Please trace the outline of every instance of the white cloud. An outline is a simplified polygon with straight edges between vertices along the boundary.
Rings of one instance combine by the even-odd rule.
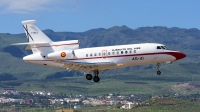
[[[70,4],[68,5],[73,4],[75,4],[73,3],[77,1],[75,0],[0,0],[0,13],[28,13],[37,11],[50,10],[48,11],[65,10],[61,8],[60,8],[63,4],[68,3],[65,5]],[[70,6],[65,6],[68,7]]]

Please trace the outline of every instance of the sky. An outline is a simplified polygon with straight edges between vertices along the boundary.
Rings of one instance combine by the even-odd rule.
[[[200,29],[200,0],[0,0],[0,33],[9,33],[13,34],[24,33],[22,26],[21,21],[26,20],[34,20],[38,21],[35,23],[41,30],[50,29],[56,32],[61,32],[65,31],[70,32],[83,32],[91,29],[102,28],[109,28],[115,26],[120,26],[124,25],[132,29],[135,29],[141,27],[165,26],[169,28],[173,27],[186,28],[196,28]]]

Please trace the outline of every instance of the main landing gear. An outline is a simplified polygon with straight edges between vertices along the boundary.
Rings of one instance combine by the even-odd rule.
[[[86,78],[87,80],[91,80],[93,78],[94,83],[95,82],[99,82],[100,80],[101,79],[97,76],[99,75],[99,71],[98,70],[94,70],[94,77],[90,74],[86,74]]]
[[[157,69],[157,75],[160,75],[161,73],[160,69],[159,71],[160,65],[160,63],[157,63],[156,67]]]

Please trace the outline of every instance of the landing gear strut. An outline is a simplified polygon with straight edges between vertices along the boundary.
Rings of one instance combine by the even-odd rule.
[[[95,82],[99,82],[100,80],[99,76],[98,78],[99,72],[98,70],[94,70],[94,76],[93,81]]]
[[[157,63],[156,67],[157,69],[157,75],[160,75],[161,73],[160,69],[159,71],[160,65],[160,63]]]

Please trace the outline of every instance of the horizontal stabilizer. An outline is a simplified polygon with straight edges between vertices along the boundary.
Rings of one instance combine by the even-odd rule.
[[[47,42],[32,42],[30,43],[15,43],[10,45],[37,45],[50,44]]]
[[[32,24],[36,22],[36,20],[24,20],[26,21],[22,21],[23,26],[25,24]]]

